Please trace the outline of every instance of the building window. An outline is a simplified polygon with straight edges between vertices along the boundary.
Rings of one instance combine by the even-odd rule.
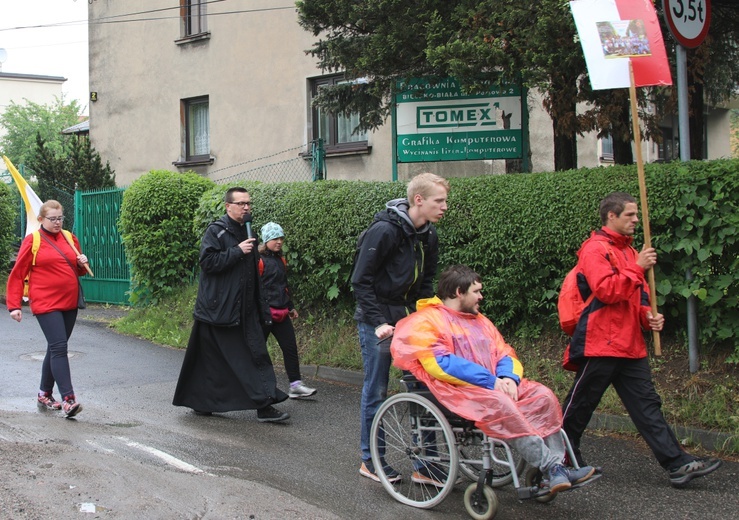
[[[359,122],[359,114],[352,114],[351,116],[335,115],[317,107],[312,107],[311,111],[312,117],[312,132],[313,138],[323,138],[324,146],[327,154],[347,152],[364,152],[369,151],[367,133],[363,132],[357,133],[353,132]],[[343,76],[335,76],[319,78],[311,80],[311,101],[318,93],[320,89],[326,86],[347,83]]]
[[[600,156],[600,160],[606,162],[613,162],[614,158],[613,153],[613,139],[610,135],[600,139],[601,152]]]
[[[660,127],[662,135],[662,142],[658,144],[658,162],[669,162],[679,158],[679,141],[674,134],[672,127]]]
[[[206,0],[180,0],[180,8],[182,24],[182,37],[185,38],[200,35],[207,32],[206,21]]]
[[[185,159],[187,162],[210,161],[210,142],[209,119],[209,98],[207,96],[183,100],[185,148]]]

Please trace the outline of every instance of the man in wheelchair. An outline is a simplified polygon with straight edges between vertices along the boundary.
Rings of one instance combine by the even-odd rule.
[[[549,489],[552,494],[569,489],[590,479],[596,471],[590,465],[577,469],[564,467],[565,445],[561,434],[562,420],[561,406],[553,392],[543,385],[523,378],[523,368],[515,353],[489,319],[479,313],[479,303],[483,299],[481,277],[467,266],[457,265],[447,269],[439,276],[437,297],[418,301],[417,311],[397,323],[391,347],[394,365],[403,370],[407,370],[426,385],[439,402],[450,411],[469,420],[488,435],[505,441],[515,449],[527,463],[540,469],[544,478],[549,480]],[[418,475],[414,474],[413,479],[433,479],[433,475]]]

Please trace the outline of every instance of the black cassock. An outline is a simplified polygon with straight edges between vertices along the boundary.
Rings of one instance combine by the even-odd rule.
[[[255,261],[240,262],[239,268],[244,269],[245,282],[243,289],[240,325],[230,327],[218,326],[195,320],[173,399],[173,404],[207,412],[221,412],[256,409],[286,400],[289,396],[277,388],[274,369],[266,345],[260,322],[256,294],[257,275]]]

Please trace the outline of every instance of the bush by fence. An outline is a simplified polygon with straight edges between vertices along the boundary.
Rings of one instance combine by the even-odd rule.
[[[162,170],[153,170],[136,180],[124,193],[119,224],[125,251],[131,267],[131,303],[156,301],[158,296],[181,284],[190,282],[197,273],[200,236],[193,234],[193,216],[203,192],[212,187],[215,183],[192,172],[183,174]]]
[[[15,222],[19,209],[17,191],[14,185],[9,185],[4,182],[0,184],[0,259],[0,272],[8,272],[13,252],[13,245],[17,240],[15,226]]]
[[[449,210],[438,226],[441,247],[440,268],[456,263],[466,263],[482,274],[484,285],[483,311],[508,330],[524,336],[535,336],[546,326],[556,327],[556,297],[562,278],[576,261],[575,253],[589,233],[600,226],[597,210],[599,199],[613,191],[628,191],[638,198],[636,166],[574,170],[565,172],[450,179]],[[648,165],[647,178],[653,244],[659,249],[659,263],[656,272],[660,308],[669,316],[668,327],[684,330],[686,297],[692,293],[699,299],[698,320],[702,344],[731,344],[737,350],[733,360],[739,362],[739,272],[739,160]],[[349,277],[357,237],[388,200],[406,195],[404,183],[342,181],[325,181],[316,183],[245,184],[252,197],[255,230],[268,221],[280,222],[286,233],[286,248],[295,300],[330,314],[352,306]],[[206,191],[192,221],[185,222],[187,209],[178,202],[176,222],[167,220],[168,236],[190,241],[177,255],[182,266],[192,269],[192,257],[185,254],[188,247],[197,255],[197,241],[207,223],[223,214],[222,195],[231,184]],[[167,250],[149,260],[159,262],[159,270],[171,269]],[[149,209],[136,207],[132,200],[127,209],[145,214]],[[150,284],[161,288],[168,283],[158,279]],[[684,279],[687,268],[692,271],[693,281]],[[137,203],[151,203],[149,197],[141,197]],[[641,239],[641,230],[637,230],[637,248]]]

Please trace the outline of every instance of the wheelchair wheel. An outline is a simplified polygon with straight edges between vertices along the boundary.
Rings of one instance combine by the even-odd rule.
[[[543,474],[537,467],[528,467],[525,473],[524,481],[526,486],[542,488]],[[546,503],[550,502],[556,498],[557,494],[546,494],[533,498],[540,503]]]
[[[402,393],[391,397],[382,404],[375,415],[370,434],[370,446],[374,467],[383,486],[398,502],[415,507],[427,509],[440,504],[453,488],[457,477],[458,455],[451,426],[438,407],[422,396],[410,393]],[[398,472],[401,478],[393,483],[387,478],[390,470]]]
[[[489,520],[493,518],[497,512],[499,503],[496,495],[493,489],[486,485],[483,488],[483,496],[472,499],[478,484],[470,484],[467,488],[464,495],[464,502],[465,508],[469,515],[475,520]]]
[[[482,435],[479,431],[465,436],[464,440],[458,443],[459,449],[459,468],[462,474],[473,482],[477,482],[479,477],[479,473],[482,469],[482,462],[484,449],[482,445]],[[508,466],[492,461],[492,487],[497,488],[502,487],[511,483],[513,479],[510,468]],[[516,452],[512,452],[514,459],[514,467],[518,475],[521,475],[525,467],[526,463]],[[493,448],[494,456],[501,460],[507,460],[505,448],[495,442]]]

